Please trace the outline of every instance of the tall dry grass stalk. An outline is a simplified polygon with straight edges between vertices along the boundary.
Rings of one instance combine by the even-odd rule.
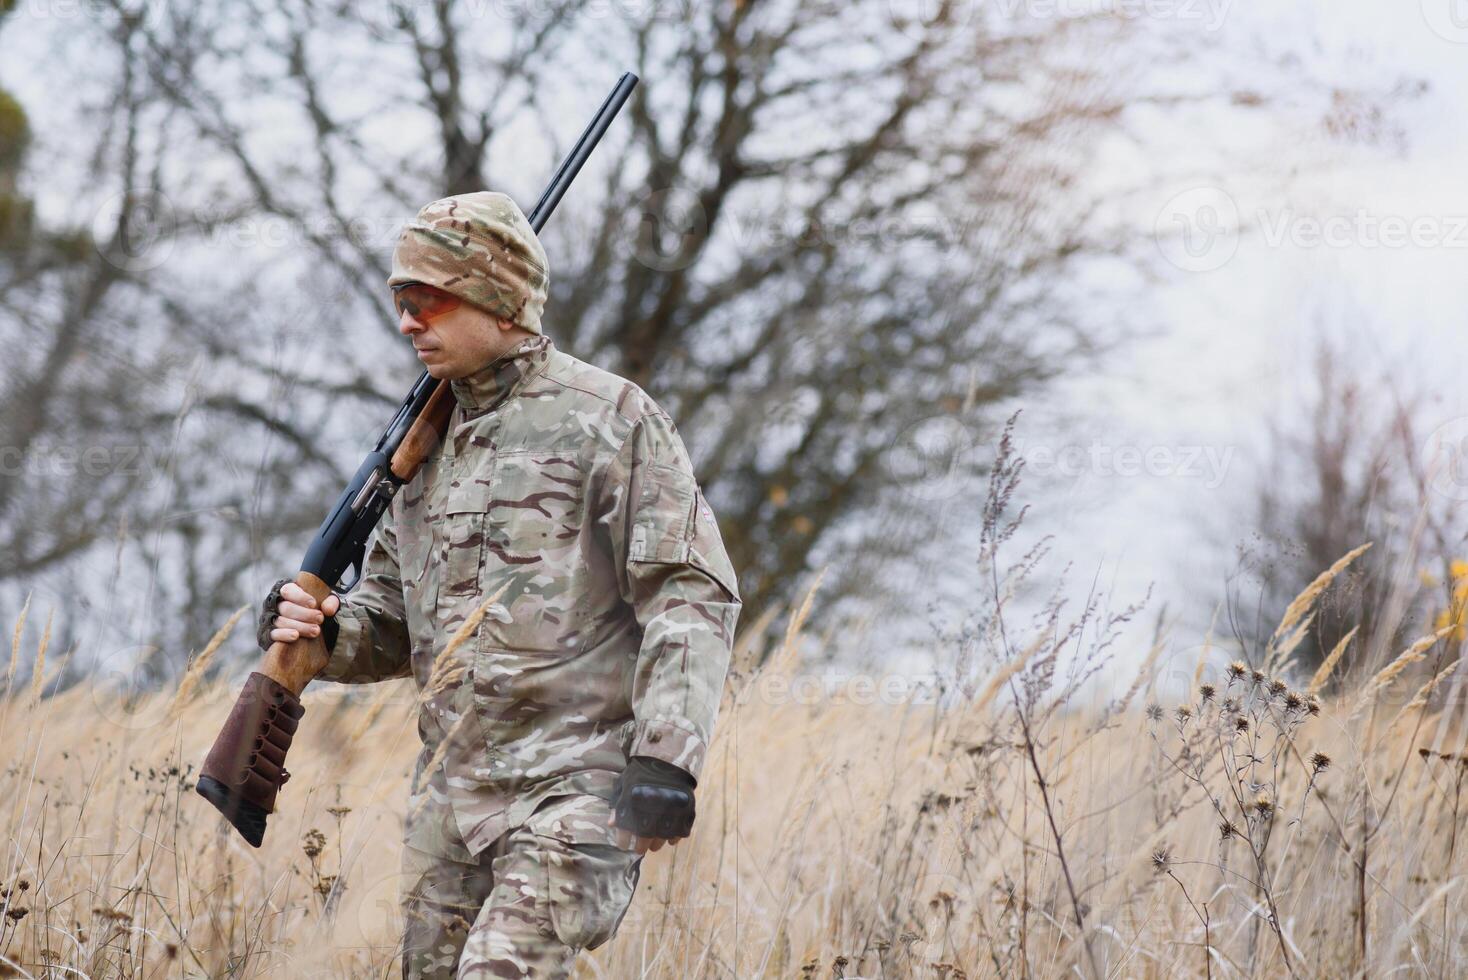
[[[6,675],[5,692],[6,696],[10,695],[13,689],[13,683],[19,662],[20,652],[24,628],[28,616],[32,594],[28,594],[13,628],[12,647]]]
[[[662,980],[830,978],[1345,977],[1468,975],[1468,921],[1459,915],[1467,866],[1460,840],[1468,762],[1454,709],[1437,701],[1456,656],[1439,630],[1396,654],[1359,658],[1361,670],[1341,671],[1348,635],[1309,680],[1232,662],[1217,680],[1208,658],[1186,667],[1195,684],[1181,702],[1142,697],[1168,644],[1164,627],[1142,642],[1125,636],[1131,611],[1105,616],[1093,599],[1074,609],[1058,597],[1020,615],[1012,606],[1047,544],[1005,560],[1013,545],[1013,458],[1001,452],[984,521],[987,594],[934,646],[973,667],[936,691],[919,683],[823,685],[805,656],[825,643],[804,633],[818,575],[780,630],[772,613],[742,635],[700,786],[694,836],[646,857],[636,898],[615,940],[581,958],[576,977]],[[233,700],[233,686],[204,677],[212,640],[174,691],[123,697],[86,683],[39,700],[11,693],[0,729],[10,760],[1,774],[7,845],[0,874],[0,975],[105,977],[357,977],[394,975],[400,933],[398,847],[417,739],[402,681],[360,700],[314,685],[291,756],[292,773],[263,849],[251,850],[191,791],[197,765]],[[1268,652],[1284,651],[1325,592],[1313,585],[1291,608]],[[451,685],[456,656],[437,664],[429,688]]]
[[[974,698],[942,707],[921,697],[863,704],[848,688],[807,703],[771,695],[804,675],[798,634],[787,633],[726,707],[700,788],[700,820],[692,840],[647,857],[637,899],[616,940],[586,957],[578,977],[1062,977],[1100,973],[1125,977],[1381,975],[1415,962],[1444,977],[1468,972],[1467,927],[1451,914],[1466,867],[1455,845],[1454,761],[1416,760],[1426,775],[1373,837],[1372,959],[1355,961],[1351,853],[1340,837],[1357,805],[1344,773],[1357,768],[1375,795],[1387,793],[1411,744],[1394,721],[1373,756],[1352,757],[1366,730],[1352,691],[1310,713],[1310,702],[1249,673],[1176,706],[1064,712],[1034,724],[1033,748],[1054,807],[1097,966],[1084,950],[1027,751],[1014,737],[1011,681],[1023,688],[1062,632],[1031,637]],[[416,739],[381,696],[344,705],[331,729],[306,727],[292,753],[293,778],[263,850],[247,848],[191,792],[193,770],[229,705],[230,685],[194,677],[193,697],[161,692],[126,704],[84,684],[39,702],[18,701],[0,738],[19,750],[2,777],[10,800],[5,868],[0,879],[0,952],[13,975],[150,976],[391,976],[398,934],[396,841]],[[1420,686],[1403,712],[1429,712],[1425,732],[1443,723]],[[1137,745],[1157,737],[1172,762],[1161,766]],[[1138,805],[1152,786],[1164,797],[1160,814]],[[348,754],[337,731],[368,745]],[[318,888],[337,897],[328,916]]]
[[[176,715],[180,709],[194,697],[215,655],[246,613],[250,611],[251,606],[244,606],[234,612],[230,617],[214,634],[199,654],[190,661],[178,686],[170,712]]]

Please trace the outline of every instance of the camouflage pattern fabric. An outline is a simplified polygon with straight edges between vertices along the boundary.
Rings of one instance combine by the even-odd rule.
[[[412,980],[450,980],[454,978],[567,978],[577,950],[596,948],[612,938],[629,908],[640,873],[641,855],[616,847],[606,821],[610,806],[595,796],[569,796],[551,800],[471,862],[448,861],[412,847],[405,848],[402,861],[405,927],[401,973]]]
[[[420,691],[418,726],[422,741],[406,823],[407,844],[418,854],[468,865],[508,834],[514,836],[551,798],[593,796],[609,804],[616,777],[632,755],[652,756],[699,776],[714,727],[740,606],[736,576],[673,421],[638,386],[559,351],[546,337],[537,335],[474,375],[452,382],[456,405],[443,446],[399,492],[379,528],[359,585],[338,612],[339,636],[323,679],[355,683],[412,675]]]
[[[472,304],[538,334],[542,332],[541,319],[548,291],[548,263],[546,254],[527,218],[511,198],[498,192],[478,192],[446,198],[427,204],[403,229],[393,255],[389,287],[416,281],[441,288]]]

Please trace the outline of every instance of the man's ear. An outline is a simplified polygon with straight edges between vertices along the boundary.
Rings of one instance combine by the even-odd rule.
[[[501,331],[506,332],[514,328],[515,324],[511,320],[497,316],[495,319],[496,324]]]

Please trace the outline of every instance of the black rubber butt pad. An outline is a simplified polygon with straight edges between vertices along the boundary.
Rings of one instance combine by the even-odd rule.
[[[208,776],[201,776],[196,785],[196,791],[218,809],[252,847],[259,848],[263,842],[268,814],[262,807],[241,798],[216,779]]]

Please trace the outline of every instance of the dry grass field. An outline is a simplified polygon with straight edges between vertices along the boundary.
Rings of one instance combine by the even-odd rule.
[[[754,649],[740,649],[700,797],[700,819],[693,839],[648,857],[635,903],[614,941],[582,959],[582,977],[892,977],[1459,976],[1468,975],[1468,926],[1461,915],[1464,861],[1457,841],[1468,763],[1417,678],[1447,647],[1431,635],[1344,693],[1323,699],[1240,664],[1199,670],[1191,698],[1164,706],[1149,701],[1157,657],[1103,701],[1044,707],[1085,672],[1051,659],[1061,637],[1046,627],[978,687],[942,707],[910,697],[896,703],[860,683],[822,695],[798,678],[799,616],[756,671]],[[99,682],[43,699],[18,688],[3,705],[3,968],[16,976],[159,977],[358,977],[395,975],[397,833],[414,748],[413,691],[402,682],[353,691],[325,685],[308,693],[305,728],[291,759],[294,776],[262,850],[250,850],[192,791],[192,774],[234,696],[235,683],[197,683],[198,668],[174,691],[126,699]]]

